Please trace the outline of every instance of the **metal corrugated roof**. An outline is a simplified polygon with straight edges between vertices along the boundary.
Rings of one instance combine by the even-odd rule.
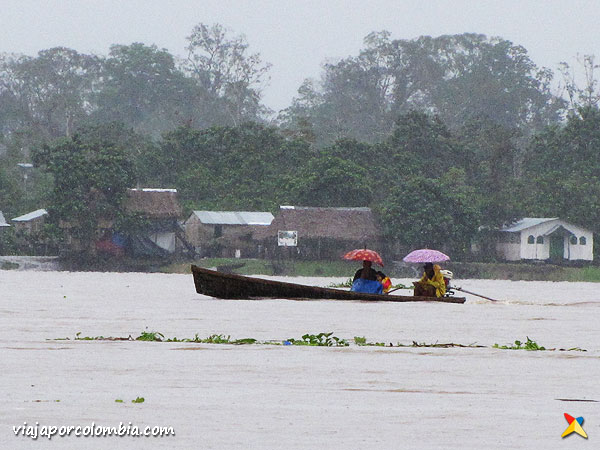
[[[523,218],[515,223],[501,229],[500,231],[510,232],[514,232],[529,228],[549,221],[558,220],[558,218]]]
[[[35,219],[35,218],[48,214],[46,209],[39,209],[37,210],[18,217],[12,219],[12,221],[23,222]]]
[[[205,224],[224,225],[262,225],[266,226],[270,225],[274,218],[272,214],[268,212],[256,212],[234,211],[195,211],[193,212],[200,221]]]
[[[7,223],[5,218],[1,210],[0,212],[0,227],[10,227],[10,224]]]

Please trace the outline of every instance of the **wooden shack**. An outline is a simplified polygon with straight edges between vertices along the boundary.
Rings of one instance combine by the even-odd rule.
[[[244,257],[257,257],[257,247],[253,242],[253,236],[256,231],[269,226],[275,217],[269,212],[241,211],[217,211],[199,210],[193,212],[184,223],[186,239],[194,248],[197,256]]]

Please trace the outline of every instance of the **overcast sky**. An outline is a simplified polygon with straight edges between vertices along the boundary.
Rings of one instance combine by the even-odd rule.
[[[168,49],[173,55],[184,56],[187,37],[195,25],[201,22],[208,24],[219,23],[230,29],[235,35],[245,34],[251,51],[261,53],[263,60],[273,64],[270,74],[271,80],[265,91],[264,102],[277,111],[289,105],[302,81],[308,77],[319,78],[321,65],[325,60],[357,55],[365,35],[372,31],[389,30],[393,39],[411,39],[424,35],[434,36],[472,32],[502,37],[525,47],[536,64],[555,70],[561,60],[574,64],[577,55],[594,54],[600,58],[600,0],[274,0],[0,0],[0,52],[13,52],[34,55],[40,50],[62,45],[84,53],[108,54],[110,45],[140,42]]]

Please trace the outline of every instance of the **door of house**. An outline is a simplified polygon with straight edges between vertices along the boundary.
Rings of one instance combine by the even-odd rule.
[[[551,235],[550,238],[550,243],[549,256],[551,260],[560,260],[564,258],[564,237],[561,235]]]

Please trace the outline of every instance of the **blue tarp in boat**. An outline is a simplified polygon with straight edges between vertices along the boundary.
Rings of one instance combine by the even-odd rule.
[[[382,294],[383,290],[383,285],[378,281],[363,279],[358,277],[353,283],[351,290],[356,292],[367,293]]]

